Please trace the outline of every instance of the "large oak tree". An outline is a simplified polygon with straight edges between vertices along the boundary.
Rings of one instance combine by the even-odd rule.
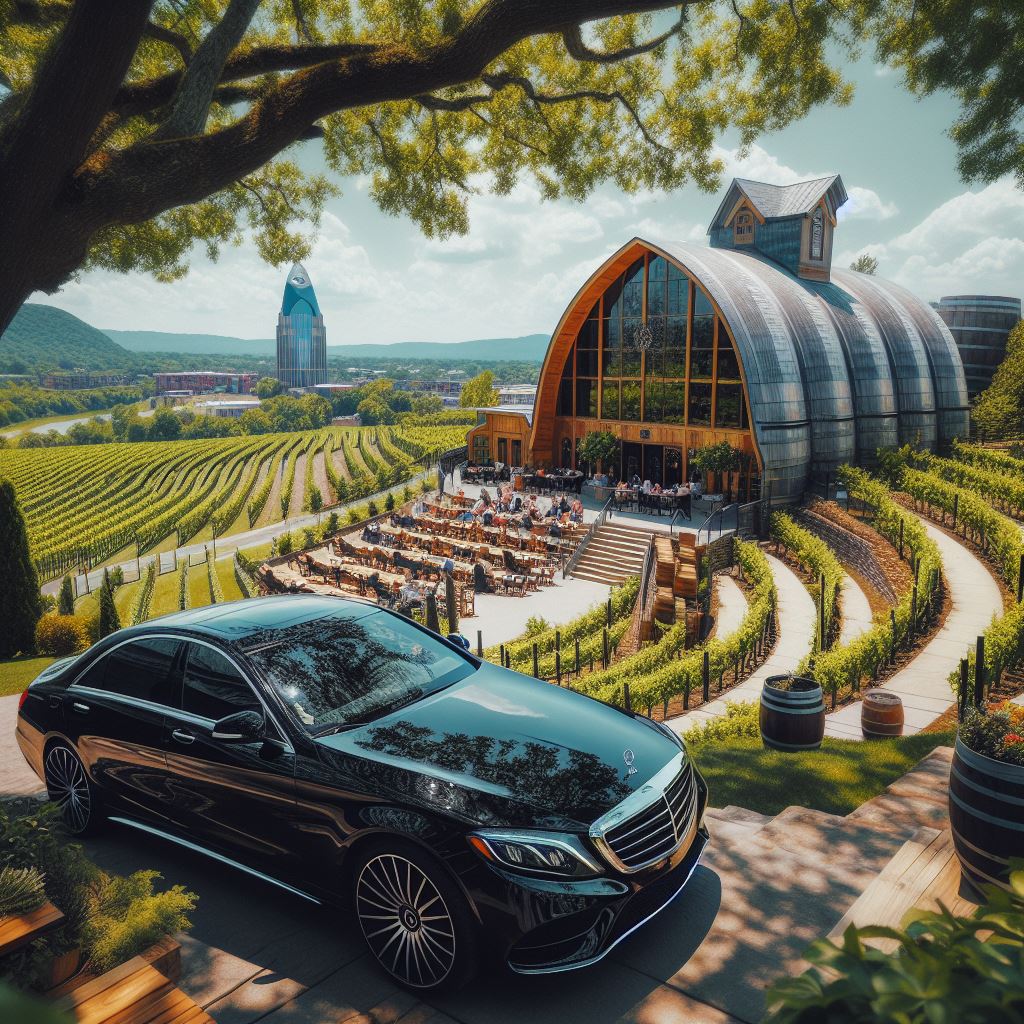
[[[1021,115],[1024,5],[991,0],[676,0],[126,0],[0,0],[0,331],[32,290],[53,291],[82,267],[148,271],[165,280],[183,275],[192,244],[202,243],[212,255],[250,230],[263,257],[275,263],[302,257],[333,184],[323,175],[303,173],[289,149],[304,140],[321,139],[328,166],[339,175],[368,174],[373,198],[384,211],[410,216],[428,234],[441,236],[466,230],[466,197],[477,187],[507,192],[522,175],[533,176],[544,196],[582,198],[607,179],[625,190],[674,188],[687,181],[715,189],[721,169],[712,146],[729,128],[742,145],[801,116],[817,103],[849,101],[850,89],[837,70],[836,58],[868,44],[919,93],[951,88],[964,112],[953,128],[965,178],[986,180],[1011,171],[1024,180]]]

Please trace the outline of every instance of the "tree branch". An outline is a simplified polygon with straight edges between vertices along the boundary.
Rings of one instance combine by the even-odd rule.
[[[175,138],[192,135],[202,131],[205,125],[216,86],[221,79],[227,59],[244,35],[261,0],[229,0],[229,5],[221,20],[212,27],[198,48],[194,57],[185,70],[170,113],[156,134],[157,138]]]
[[[564,31],[565,25],[623,13],[624,0],[505,0],[486,0],[455,35],[428,49],[414,50],[402,44],[372,46],[350,56],[325,61],[293,74],[273,87],[244,117],[224,128],[205,135],[167,140],[146,140],[124,151],[102,154],[102,159],[85,163],[76,176],[76,187],[105,213],[97,214],[125,224],[147,219],[173,206],[198,201],[258,168],[301,137],[311,124],[329,113],[433,94],[444,89],[483,79],[484,69],[519,41],[537,35]],[[618,101],[628,110],[649,143],[658,146],[632,105],[620,93],[580,92],[577,97],[603,102]],[[636,0],[628,6],[633,13],[679,6],[679,0]],[[566,98],[545,97],[550,102],[566,102]]]
[[[613,51],[597,51],[590,48],[584,42],[580,25],[576,24],[565,29],[562,34],[566,49],[570,56],[579,61],[606,64],[616,63],[629,58],[651,52],[663,44],[674,35],[678,34],[685,24],[686,19],[684,7],[678,20],[670,29],[658,36],[639,44]]]
[[[297,45],[281,44],[256,47],[233,54],[225,63],[218,82],[223,83],[274,72],[299,70],[329,61],[370,53],[380,48],[378,44],[360,43]],[[183,72],[172,72],[152,79],[126,84],[119,90],[113,102],[114,108],[129,115],[137,115],[167,103],[175,94],[181,82]]]

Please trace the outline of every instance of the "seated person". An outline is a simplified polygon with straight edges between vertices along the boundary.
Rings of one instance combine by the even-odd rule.
[[[508,510],[513,513],[518,513],[522,511],[523,505],[521,497],[517,494],[514,494],[511,499]]]
[[[570,503],[566,495],[562,495],[558,505],[559,512],[563,514],[569,512],[571,507]]]
[[[559,513],[557,502],[553,499],[552,499],[549,507],[544,514],[544,518],[556,518]]]
[[[559,538],[562,536],[562,530],[557,521],[558,520],[552,522],[548,530],[548,534],[550,537]]]
[[[630,481],[630,485],[634,488],[638,488],[641,484],[641,480],[638,474],[634,473]]]
[[[646,494],[650,494],[652,491],[652,482],[648,479],[644,479],[642,486],[642,493]]]
[[[484,526],[492,526],[494,519],[494,511],[488,506],[482,513],[481,518]]]
[[[442,573],[451,574],[455,571],[455,564],[453,558],[447,557],[442,564]]]
[[[482,560],[474,560],[473,567],[473,584],[475,593],[490,593],[494,591],[493,576],[493,570],[488,563]]]
[[[569,514],[570,521],[574,523],[581,523],[583,520],[583,507],[581,502],[578,498],[572,504]]]
[[[528,511],[524,511],[519,522],[520,529],[529,532],[532,530],[533,523],[533,519]]]

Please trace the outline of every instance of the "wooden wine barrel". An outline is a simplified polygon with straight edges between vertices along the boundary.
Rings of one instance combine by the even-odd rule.
[[[867,690],[862,701],[861,714],[861,725],[863,734],[866,739],[873,739],[899,736],[903,734],[904,720],[904,710],[900,696],[880,687]]]
[[[986,883],[995,883],[1008,890],[1008,858],[1024,856],[1024,767],[995,760],[970,749],[957,737],[949,782],[949,814],[954,846],[965,877],[977,888]]]
[[[760,728],[762,740],[766,747],[787,751],[813,750],[820,747],[825,730],[825,709],[821,687],[814,681],[802,677],[779,675],[766,678],[760,700]],[[787,690],[779,689],[776,684],[782,681],[791,682],[792,688]]]

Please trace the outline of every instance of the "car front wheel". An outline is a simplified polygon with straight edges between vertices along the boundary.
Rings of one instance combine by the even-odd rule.
[[[379,845],[364,853],[354,874],[354,905],[367,946],[381,966],[404,986],[420,991],[450,991],[462,987],[475,975],[478,966],[476,926],[458,886],[440,863],[412,846]]]
[[[101,818],[95,788],[89,780],[81,760],[71,748],[63,744],[56,744],[47,751],[44,762],[45,781],[49,799],[59,807],[65,827],[73,835],[83,835],[93,831]]]

